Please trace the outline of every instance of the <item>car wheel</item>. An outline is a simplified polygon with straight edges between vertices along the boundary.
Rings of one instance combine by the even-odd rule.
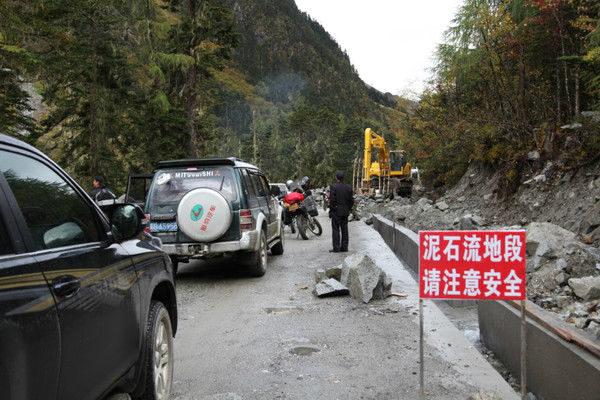
[[[251,252],[248,260],[250,269],[249,268],[249,273],[253,276],[258,277],[262,276],[266,273],[267,265],[267,243],[265,231],[261,231],[259,248],[256,252]]]
[[[285,237],[284,233],[284,229],[283,225],[281,225],[280,230],[280,238],[279,242],[272,246],[271,249],[271,253],[274,255],[282,255],[284,252],[284,237]]]
[[[145,387],[142,396],[138,399],[145,400],[166,400],[170,397],[172,383],[174,358],[173,357],[173,336],[171,323],[169,312],[161,302],[157,301],[152,301],[150,308],[146,330],[145,341],[143,349],[146,352],[144,370]]]

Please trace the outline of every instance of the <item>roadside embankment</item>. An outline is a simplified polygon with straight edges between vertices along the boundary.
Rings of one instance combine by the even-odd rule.
[[[367,223],[379,224],[377,228],[383,237],[389,240],[390,245],[398,257],[406,262],[416,274],[418,266],[416,247],[404,239],[416,239],[418,230],[525,230],[527,239],[527,298],[575,327],[600,340],[600,250],[594,245],[583,243],[576,233],[549,222],[529,222],[508,226],[448,204],[441,199],[436,202],[424,197],[416,201],[404,198],[385,201],[381,198],[370,198],[366,196],[357,196],[357,214]],[[380,214],[388,222],[382,222],[371,216]],[[395,235],[390,233],[397,227]]]
[[[527,388],[542,399],[585,399],[596,398],[600,390],[600,345],[591,334],[574,328],[560,319],[553,313],[546,311],[532,302],[528,302],[527,335]],[[481,340],[511,372],[515,376],[520,376],[520,312],[506,302],[490,301],[480,301],[478,305],[479,323]],[[418,235],[405,227],[400,226],[379,215],[373,215],[370,221],[396,256],[414,272],[418,274]],[[559,242],[552,246],[569,245],[565,238],[543,235],[537,230],[530,230],[529,235],[531,242],[528,246],[533,249],[533,241],[537,241],[537,248],[531,250],[532,257],[536,255],[541,242],[546,247],[553,237]]]

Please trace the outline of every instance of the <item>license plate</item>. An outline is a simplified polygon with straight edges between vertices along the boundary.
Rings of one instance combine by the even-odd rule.
[[[173,221],[171,222],[150,222],[150,224],[149,228],[150,232],[170,232],[177,231],[178,227],[177,222]]]

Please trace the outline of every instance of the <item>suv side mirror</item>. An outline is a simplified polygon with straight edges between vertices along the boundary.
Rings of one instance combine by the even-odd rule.
[[[276,185],[271,185],[270,188],[270,192],[272,196],[277,197],[281,194],[281,189]]]
[[[144,224],[145,222],[145,215],[139,206],[128,204],[120,204],[115,206],[110,220],[111,224],[111,230],[117,242],[124,240],[130,239],[143,232],[145,228]]]

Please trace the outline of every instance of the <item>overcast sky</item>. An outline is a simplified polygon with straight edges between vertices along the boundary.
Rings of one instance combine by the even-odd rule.
[[[430,77],[429,68],[433,67],[433,56],[437,46],[443,39],[443,33],[449,26],[462,0],[295,0],[299,9],[306,12],[323,26],[349,55],[351,61],[365,82],[383,92],[399,94],[409,91],[420,93],[424,86],[422,82]]]

